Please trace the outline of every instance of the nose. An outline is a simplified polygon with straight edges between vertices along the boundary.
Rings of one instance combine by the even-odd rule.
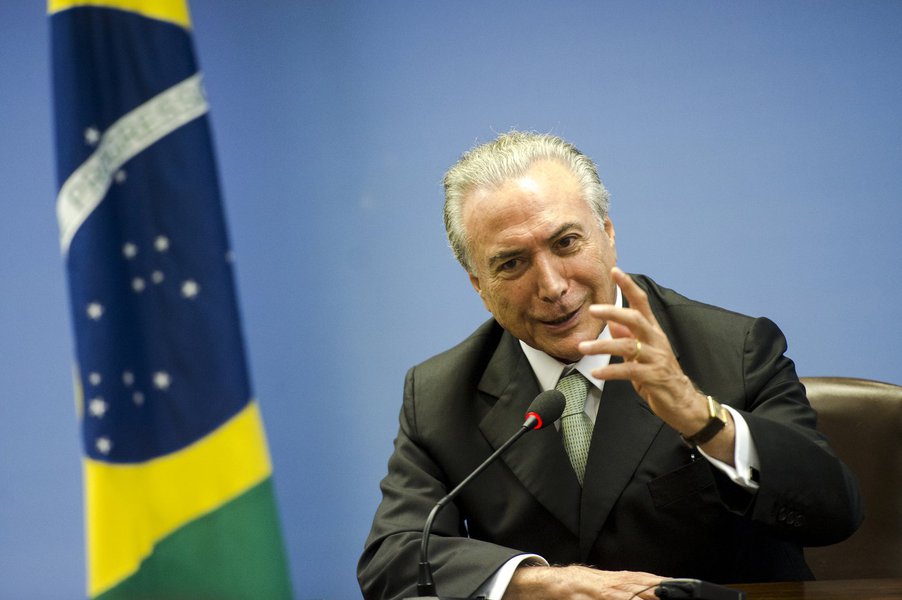
[[[541,299],[548,302],[557,302],[567,291],[569,284],[560,259],[556,257],[542,256],[536,260],[535,265],[538,294]]]

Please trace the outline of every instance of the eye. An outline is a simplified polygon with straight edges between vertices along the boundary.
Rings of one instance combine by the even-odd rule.
[[[571,234],[566,236],[565,236],[558,240],[555,245],[558,249],[563,250],[567,250],[571,248],[576,245],[578,237],[576,234]]]
[[[506,261],[498,266],[498,270],[502,272],[509,272],[515,270],[519,266],[521,262],[519,258],[515,258]]]

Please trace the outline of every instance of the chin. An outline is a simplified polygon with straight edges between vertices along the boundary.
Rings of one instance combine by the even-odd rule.
[[[545,350],[546,353],[560,361],[568,364],[576,362],[582,358],[582,354],[578,352],[577,347],[556,347]]]

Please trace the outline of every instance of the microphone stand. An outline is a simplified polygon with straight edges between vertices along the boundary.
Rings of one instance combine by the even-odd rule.
[[[428,546],[433,522],[439,511],[456,497],[474,478],[480,474],[512,444],[530,430],[543,428],[545,421],[552,422],[560,417],[565,404],[563,394],[556,390],[548,390],[536,397],[530,407],[525,420],[520,429],[495,451],[449,493],[437,502],[427,517],[422,534],[418,571],[417,596],[404,599],[407,600],[467,600],[459,598],[437,596],[431,565],[428,560]]]
[[[529,421],[536,418],[531,415],[520,429],[491,455],[475,470],[432,508],[425,522],[421,543],[417,590],[418,596],[406,598],[405,600],[467,600],[460,598],[437,596],[431,566],[428,560],[428,545],[433,521],[440,510],[455,498],[466,485],[483,471],[512,444],[535,426],[534,422]]]

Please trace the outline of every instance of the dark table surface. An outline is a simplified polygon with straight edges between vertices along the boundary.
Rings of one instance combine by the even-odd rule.
[[[737,584],[728,586],[747,592],[747,600],[902,600],[902,579],[866,579],[862,580],[827,580],[815,581],[748,584]]]

